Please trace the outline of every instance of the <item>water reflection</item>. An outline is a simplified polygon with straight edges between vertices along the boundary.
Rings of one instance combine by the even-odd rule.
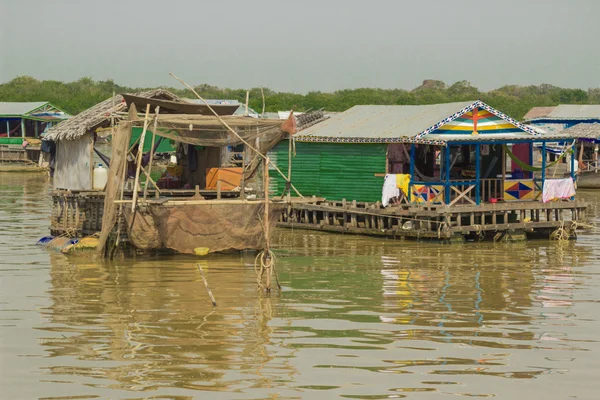
[[[28,189],[19,190],[16,182],[0,183],[14,186],[0,204],[0,219],[11,221],[11,212],[20,217],[27,230],[14,223],[1,235],[3,260],[0,319],[3,337],[2,354],[15,368],[3,370],[2,383],[11,399],[25,389],[28,398],[198,398],[208,394],[212,398],[427,398],[436,395],[517,397],[533,390],[548,398],[590,397],[600,388],[594,375],[600,370],[597,311],[600,261],[594,233],[582,235],[578,241],[562,244],[543,241],[512,244],[472,243],[450,246],[286,230],[277,233],[278,273],[284,289],[268,296],[257,293],[253,254],[210,256],[202,259],[203,269],[219,305],[213,308],[193,257],[140,259],[111,263],[98,263],[46,253],[28,244],[45,230],[35,213],[48,213],[48,202],[39,203],[35,212],[16,208],[9,204],[35,203],[35,196],[48,188],[44,180],[32,180]]]
[[[213,310],[193,258],[143,260],[111,265],[67,260],[61,255],[51,256],[50,306],[41,311],[51,324],[40,328],[50,334],[42,339],[48,356],[58,361],[46,370],[46,374],[92,380],[85,385],[98,389],[168,393],[170,389],[225,392],[262,397],[273,390],[293,396],[318,390],[345,397],[365,388],[378,388],[375,393],[446,392],[446,385],[470,385],[468,381],[486,376],[526,379],[562,370],[548,364],[546,352],[587,350],[585,343],[573,343],[566,334],[540,328],[540,321],[555,320],[569,321],[573,314],[567,312],[578,284],[570,265],[585,263],[592,250],[571,244],[560,248],[533,243],[485,245],[440,246],[349,237],[281,232],[277,243],[282,250],[278,268],[284,291],[267,297],[257,294],[251,255],[214,256],[204,260],[204,269],[219,305]],[[401,374],[412,387],[399,388],[391,383],[389,374]],[[492,395],[493,390],[465,394]]]

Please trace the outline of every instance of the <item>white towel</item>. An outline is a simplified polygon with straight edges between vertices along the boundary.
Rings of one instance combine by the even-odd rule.
[[[391,199],[400,195],[400,191],[398,187],[397,188],[396,175],[394,174],[386,174],[382,190],[382,203],[384,207],[387,207]]]
[[[573,197],[576,193],[573,180],[570,178],[566,178],[564,179],[549,179],[545,180],[543,187],[542,200],[544,204],[556,198],[561,199]]]

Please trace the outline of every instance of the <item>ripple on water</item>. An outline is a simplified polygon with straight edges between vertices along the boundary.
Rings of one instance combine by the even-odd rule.
[[[513,244],[475,243],[451,246],[299,231],[278,231],[274,243],[279,250],[278,273],[285,291],[258,295],[252,254],[207,256],[203,267],[219,306],[212,308],[193,257],[140,258],[115,262],[97,262],[48,253],[33,244],[47,233],[50,206],[48,181],[42,176],[0,175],[0,222],[4,226],[0,234],[0,350],[5,368],[0,380],[8,398],[196,398],[207,392],[213,398],[426,398],[437,396],[516,398],[525,391],[549,398],[594,397],[600,388],[596,375],[600,368],[597,309],[600,289],[600,254],[597,233],[582,234],[578,241],[561,245],[544,241]],[[598,205],[596,197],[587,198]]]

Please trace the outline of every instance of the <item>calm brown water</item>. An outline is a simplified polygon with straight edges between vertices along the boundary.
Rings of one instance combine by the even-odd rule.
[[[600,398],[600,253],[597,234],[589,233],[565,245],[543,241],[513,244],[438,245],[291,231],[277,232],[278,268],[284,291],[268,296],[257,294],[252,255],[211,256],[201,260],[219,306],[213,309],[195,265],[197,259],[182,257],[98,264],[84,259],[75,260],[37,248],[34,243],[47,233],[50,205],[47,180],[39,175],[0,174],[0,399],[77,399],[100,398],[126,399],[401,398],[419,399],[465,397],[591,399]],[[582,193],[594,206],[590,212],[594,220],[600,195]]]

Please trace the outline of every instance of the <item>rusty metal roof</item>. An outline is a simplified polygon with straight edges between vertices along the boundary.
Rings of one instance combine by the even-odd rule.
[[[539,118],[546,117],[556,108],[556,106],[552,106],[550,107],[533,107],[523,118],[524,121],[527,121]]]
[[[526,114],[524,118],[527,122],[538,120],[600,120],[600,104],[587,105],[567,104],[562,104],[555,107],[535,107]],[[548,113],[545,109],[549,109],[552,108]]]

